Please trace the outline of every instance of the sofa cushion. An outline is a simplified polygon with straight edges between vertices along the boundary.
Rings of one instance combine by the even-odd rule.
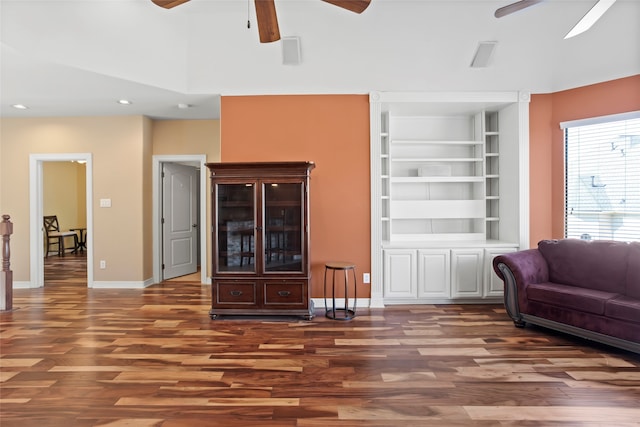
[[[629,253],[627,274],[626,283],[626,290],[625,294],[628,296],[640,299],[640,242],[632,242],[629,246]]]
[[[640,299],[631,298],[623,295],[620,295],[606,302],[605,311],[605,316],[625,321],[635,322],[640,324]]]
[[[590,241],[575,239],[563,239],[561,240],[543,240],[538,243],[538,248],[547,262],[549,269],[549,281],[551,282],[622,294],[626,293],[627,266],[628,262],[629,244],[624,242],[598,240]]]
[[[527,297],[531,300],[552,305],[600,315],[604,315],[605,311],[605,305],[608,300],[615,298],[619,294],[591,289],[554,283],[550,282],[545,283],[531,284],[527,286],[526,291]]]

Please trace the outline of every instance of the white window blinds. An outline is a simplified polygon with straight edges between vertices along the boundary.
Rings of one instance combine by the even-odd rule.
[[[566,192],[565,201],[565,237],[600,240],[640,241],[640,111],[628,114],[605,118],[597,118],[562,124],[565,129]]]

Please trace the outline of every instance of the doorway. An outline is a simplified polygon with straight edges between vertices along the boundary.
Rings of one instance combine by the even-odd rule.
[[[176,227],[185,231],[190,227],[195,233],[196,251],[190,245],[195,242],[193,235],[187,236],[178,234],[174,235],[176,246],[181,250],[188,251],[191,255],[177,257],[178,270],[183,269],[183,264],[192,262],[191,256],[197,257],[196,261],[200,266],[200,283],[211,283],[207,276],[206,201],[207,176],[205,164],[207,155],[153,155],[153,261],[154,283],[158,283],[176,274],[176,269],[165,277],[165,270],[162,266],[168,267],[167,258],[172,256],[166,254],[165,246],[170,244],[163,232],[167,215],[171,215],[175,206],[188,204],[193,212],[193,216],[182,218],[180,222],[185,227]],[[180,180],[183,179],[181,171],[187,171],[191,170],[195,172],[192,179],[196,181],[193,186],[196,192],[195,197],[186,199],[184,195],[168,201],[169,205],[165,206],[166,196],[162,178],[166,166],[175,166],[173,170],[177,169]],[[195,202],[195,209],[193,206],[190,202]],[[187,244],[191,248],[186,250]],[[178,271],[178,275],[184,272]]]
[[[85,235],[86,243],[86,271],[87,287],[92,287],[94,282],[93,277],[93,251],[92,192],[92,157],[90,153],[59,153],[55,154],[30,154],[30,177],[30,276],[29,287],[35,288],[43,287],[45,283],[44,278],[44,236],[42,219],[44,214],[44,200],[45,196],[44,175],[44,162],[83,162],[85,166],[84,177],[84,184],[85,204],[83,213],[86,217],[86,231]]]
[[[49,218],[46,223],[51,224],[60,231],[68,234],[68,237],[46,239],[47,229],[45,232],[44,287],[60,284],[86,286],[87,275],[86,241],[86,169],[84,161],[45,161],[43,165],[43,210],[44,218]]]
[[[199,167],[170,162],[163,162],[162,167],[162,207],[161,222],[163,265],[162,272],[164,280],[171,279],[196,273],[199,265],[198,250],[198,225],[199,183],[198,179]]]

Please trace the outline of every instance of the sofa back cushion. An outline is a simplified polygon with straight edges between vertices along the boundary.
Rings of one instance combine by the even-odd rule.
[[[629,253],[626,286],[626,294],[627,296],[640,299],[640,242],[632,242],[629,246]]]
[[[587,288],[616,293],[625,293],[628,267],[629,243],[599,240],[589,241],[577,239],[563,239],[561,240],[544,240],[539,242],[538,248],[548,265],[550,282]]]

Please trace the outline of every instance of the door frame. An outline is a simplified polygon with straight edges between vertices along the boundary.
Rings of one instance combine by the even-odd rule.
[[[198,154],[194,155],[152,155],[152,174],[153,178],[152,187],[153,206],[152,221],[153,251],[152,255],[153,259],[153,283],[160,283],[162,279],[162,238],[161,233],[162,225],[161,221],[162,205],[162,163],[177,163],[193,165],[200,169],[200,190],[199,194],[200,204],[199,216],[200,250],[200,257],[201,283],[207,284],[211,284],[211,281],[207,274],[208,269],[207,254],[207,207],[206,198],[207,192],[207,181],[206,154]]]
[[[29,287],[36,288],[44,286],[44,239],[42,219],[44,210],[43,201],[44,190],[43,185],[43,162],[74,161],[85,161],[86,187],[86,214],[87,288],[93,287],[94,282],[93,259],[93,179],[92,153],[44,153],[42,154],[30,154],[29,158],[30,214],[30,278]]]

